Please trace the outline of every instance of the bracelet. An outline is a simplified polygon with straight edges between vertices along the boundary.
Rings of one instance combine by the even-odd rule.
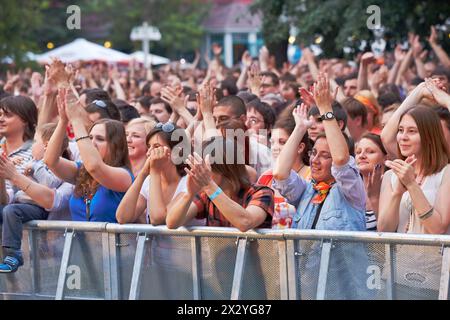
[[[420,221],[421,220],[424,220],[429,217],[434,213],[434,209],[432,206],[431,209],[423,214],[419,216]]]
[[[84,136],[83,136],[75,139],[75,142],[77,142],[81,140],[90,138],[90,136],[88,135]]]
[[[27,187],[22,191],[25,192],[29,189],[30,185],[31,187],[32,182],[30,182]]]
[[[208,196],[211,201],[215,200],[217,197],[218,196],[223,192],[221,188],[219,186],[214,193]]]

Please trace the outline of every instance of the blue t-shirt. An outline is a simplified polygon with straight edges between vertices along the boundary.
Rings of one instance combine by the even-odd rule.
[[[77,197],[72,195],[69,202],[70,210],[73,221],[84,221],[117,223],[116,216],[116,211],[118,206],[125,194],[125,192],[117,192],[99,185],[96,192],[92,198],[90,204],[90,212],[89,219],[87,219],[86,208],[86,204],[83,197]],[[133,182],[134,178],[132,173],[128,168],[124,168],[129,172]],[[79,169],[83,163],[77,161],[76,163]]]

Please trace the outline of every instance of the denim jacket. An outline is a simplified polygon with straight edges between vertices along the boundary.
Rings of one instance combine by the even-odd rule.
[[[365,214],[365,191],[362,179],[359,174],[354,158],[350,157],[348,163],[340,167],[332,165],[332,174],[336,181],[323,204],[315,229],[327,230],[366,231]],[[367,274],[368,258],[366,245],[361,243],[348,243],[334,241],[329,262],[326,299],[369,299],[375,294],[366,288]],[[311,229],[317,210],[318,205],[311,202],[316,193],[311,183],[307,182],[298,176],[295,172],[291,171],[290,175],[286,180],[280,181],[274,180],[273,187],[279,191],[292,204],[298,209],[293,222],[292,228],[303,229]],[[297,250],[303,253],[299,262],[303,271],[301,276],[302,298],[308,298],[314,297],[316,292],[320,261],[321,249],[320,241],[299,241]]]
[[[366,231],[365,218],[365,191],[363,182],[356,165],[354,157],[350,157],[348,163],[340,167],[332,165],[332,174],[336,182],[331,188],[321,210],[319,218],[316,225],[316,229],[321,230],[336,230],[359,231]],[[301,178],[292,170],[289,177],[285,180],[274,180],[273,187],[279,191],[292,204],[297,207],[297,212],[294,218],[292,228],[305,229],[311,229],[317,211],[318,205],[311,202],[316,193],[312,185]]]

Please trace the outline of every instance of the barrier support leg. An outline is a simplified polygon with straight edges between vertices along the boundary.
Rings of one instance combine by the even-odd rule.
[[[395,291],[394,287],[395,281],[395,272],[396,268],[395,255],[395,246],[391,244],[386,244],[385,246],[386,258],[386,263],[389,263],[389,269],[387,273],[387,279],[386,284],[387,288],[387,299],[390,300],[395,300]]]
[[[75,234],[73,230],[65,233],[65,240],[60,270],[58,280],[56,293],[55,300],[62,300],[64,297],[64,290],[65,292],[67,270],[70,257],[72,248],[72,242],[74,235]]]
[[[296,259],[295,244],[294,240],[286,240],[286,245],[287,267],[288,288],[289,292],[289,300],[298,300],[298,295],[297,290],[298,284],[297,279],[298,279],[296,263]]]
[[[140,280],[142,271],[144,254],[145,252],[145,246],[147,234],[138,234],[138,240],[135,259],[133,269],[129,299],[130,300],[135,300],[139,299],[140,287],[141,287]]]
[[[439,295],[439,300],[446,300],[448,299],[449,289],[450,281],[449,283],[450,271],[450,247],[445,247],[443,251],[440,282]]]
[[[192,267],[193,290],[193,296],[194,300],[201,300],[202,298],[201,285],[201,273],[200,260],[201,262],[200,254],[201,256],[200,239],[197,237],[192,237],[191,240],[191,245]]]
[[[332,244],[332,240],[328,240],[330,241],[324,241],[322,245],[320,265],[317,290],[316,299],[319,300],[324,300],[325,298],[326,288],[328,273],[329,264],[331,248]]]
[[[283,300],[287,300],[289,295],[288,292],[287,266],[286,251],[286,243],[283,239],[283,241],[278,241],[279,262],[280,288],[280,299]]]
[[[242,283],[244,273],[244,269],[246,257],[246,251],[248,242],[247,238],[238,238],[238,245],[237,254],[233,279],[231,296],[231,300],[239,300],[241,295]]]

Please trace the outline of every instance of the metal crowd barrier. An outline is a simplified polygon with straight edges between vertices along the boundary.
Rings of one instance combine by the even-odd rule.
[[[145,299],[183,299],[188,300],[213,299],[230,300],[277,299],[448,299],[450,266],[450,236],[436,235],[417,235],[388,233],[305,230],[277,230],[261,229],[244,233],[232,228],[196,227],[170,230],[163,226],[135,225],[57,221],[31,221],[25,225],[22,248],[25,264],[15,274],[0,274],[0,299],[86,299],[90,300]]]

